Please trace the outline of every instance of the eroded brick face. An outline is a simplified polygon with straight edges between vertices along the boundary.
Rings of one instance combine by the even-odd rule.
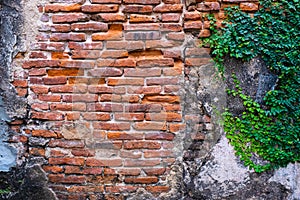
[[[26,131],[26,137],[21,140],[29,145],[29,156],[45,158],[46,162],[43,167],[49,177],[49,184],[60,199],[97,199],[97,194],[105,195],[104,199],[124,199],[129,193],[134,193],[141,187],[156,196],[171,189],[167,180],[172,165],[178,157],[194,158],[189,149],[198,149],[202,147],[188,147],[188,151],[182,152],[183,143],[176,141],[176,137],[198,142],[205,140],[207,132],[212,131],[210,117],[202,113],[191,113],[184,108],[183,82],[187,81],[185,75],[190,73],[190,67],[200,67],[210,62],[209,48],[198,48],[199,38],[209,36],[209,23],[204,15],[213,12],[218,20],[218,25],[224,18],[223,9],[230,5],[240,5],[243,10],[252,12],[258,9],[257,1],[226,0],[220,1],[204,1],[196,0],[187,6],[179,0],[97,0],[85,1],[71,0],[65,1],[54,0],[38,7],[41,17],[39,32],[23,66],[25,76],[17,76],[13,83],[21,96],[27,96],[30,104],[30,122]],[[189,124],[193,124],[191,135],[184,135]],[[194,37],[193,41],[188,37]]]

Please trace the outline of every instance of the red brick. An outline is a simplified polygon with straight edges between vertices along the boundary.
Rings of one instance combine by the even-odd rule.
[[[56,138],[58,137],[57,133],[53,132],[54,131],[42,130],[32,130],[32,136],[37,137],[52,138]]]
[[[166,35],[167,39],[171,40],[184,41],[185,39],[185,33],[180,32],[182,33],[175,33],[171,32],[173,33],[169,33]]]
[[[50,94],[52,95],[38,95],[38,99],[41,101],[52,102],[59,102],[61,101],[61,97],[60,95],[56,95]]]
[[[135,86],[127,88],[127,92],[130,94],[159,94],[161,91],[161,86],[153,86],[137,87],[133,87]]]
[[[200,31],[201,27],[202,29],[203,23],[200,21],[186,21],[188,22],[184,22],[184,29],[196,29]]]
[[[90,76],[97,77],[109,77],[120,76],[124,73],[123,72],[121,69],[109,67],[105,67],[107,68],[101,68],[89,70],[88,73]]]
[[[90,111],[94,111],[111,112],[118,112],[123,111],[123,106],[122,104],[108,103],[98,103],[96,104],[88,104],[87,110]]]
[[[86,109],[86,104],[82,103],[68,103],[70,104],[62,103],[58,103],[54,104],[51,104],[50,106],[50,110],[67,111],[85,111]]]
[[[98,21],[111,23],[112,22],[125,22],[126,20],[126,16],[124,14],[116,13],[106,13],[102,14],[97,14],[92,16],[92,20]]]
[[[43,166],[43,170],[44,170],[49,173],[59,173],[64,171],[63,167],[59,166]]]
[[[185,129],[185,125],[183,124],[170,124],[169,127],[170,132],[175,133]]]
[[[259,4],[253,3],[240,3],[240,9],[243,11],[257,11],[259,6],[257,5]]]
[[[142,78],[108,78],[108,85],[110,86],[127,85],[144,85],[144,79]]]
[[[188,12],[184,13],[184,20],[192,20],[196,21],[198,20],[202,20],[202,16],[203,14],[197,11],[192,11],[194,12]]]
[[[112,87],[91,85],[88,87],[88,91],[91,93],[108,94],[124,94],[126,92],[125,87]]]
[[[89,166],[98,167],[96,166],[111,167],[117,167],[122,165],[122,160],[120,159],[101,159],[87,158],[86,161],[86,165]]]
[[[53,93],[86,93],[87,89],[87,86],[85,85],[64,85],[62,86],[54,86],[50,87],[50,91]]]
[[[160,30],[160,26],[159,24],[151,23],[145,23],[141,24],[128,24],[124,25],[124,30],[127,31],[158,31]]]
[[[87,23],[76,23],[71,25],[71,30],[74,31],[91,31],[95,32],[102,31],[108,31],[108,25],[104,23],[96,22],[91,22]]]
[[[135,178],[131,177],[128,177],[124,179],[125,183],[140,184],[147,184],[156,183],[158,182],[158,178],[154,176],[152,177],[139,177]]]
[[[49,88],[45,86],[35,85],[33,86],[31,86],[30,89],[36,94],[47,94],[49,90]]]
[[[56,25],[52,25],[50,29],[51,29],[52,32],[71,32],[71,26],[68,24],[54,24]]]
[[[45,77],[47,78],[43,78],[43,81],[45,85],[55,85],[62,84],[66,84],[67,80],[66,77]]]
[[[64,12],[76,12],[80,11],[81,5],[79,4],[46,4],[44,8],[46,13]]]
[[[87,94],[82,95],[80,94],[75,94],[71,95],[63,95],[62,100],[62,101],[67,102],[94,102],[98,101],[98,97],[97,95]]]
[[[72,186],[68,188],[68,192],[71,193],[103,193],[104,191],[104,186]]]
[[[182,45],[182,42],[177,43],[179,42],[169,41],[153,40],[148,40],[150,41],[146,41],[146,48],[148,49],[163,48],[170,48]]]
[[[24,62],[23,67],[25,69],[29,69],[34,67],[35,68],[53,67],[57,67],[59,63],[58,61],[54,60],[30,60],[32,61],[28,61]]]
[[[33,44],[32,49],[36,50],[49,51],[64,51],[65,49],[65,43],[61,42],[49,43],[40,42]]]
[[[124,58],[128,57],[128,51],[124,50],[105,50],[107,51],[103,51],[101,54],[101,58]]]
[[[110,120],[110,113],[83,113],[83,119],[90,121],[106,121]]]
[[[146,69],[136,68],[134,69],[124,69],[124,76],[127,77],[145,77],[160,76],[161,74],[161,69],[157,68]]]
[[[174,134],[170,133],[161,132],[155,133],[155,132],[153,133],[146,133],[145,135],[145,139],[148,140],[165,140],[172,141],[174,138],[175,137]]]
[[[135,123],[133,127],[135,128],[133,129],[140,130],[165,130],[167,129],[166,124],[167,123],[159,122],[138,122],[136,123]]]
[[[133,159],[141,158],[142,154],[140,151],[135,151],[129,150],[131,151],[120,151],[120,157],[125,158],[135,158]]]
[[[125,8],[123,10],[124,13],[140,13],[142,14],[151,13],[153,9],[153,7],[149,5],[144,6],[140,5],[125,5]]]
[[[178,103],[180,102],[180,98],[179,96],[171,95],[158,95],[156,96],[146,96],[144,97],[143,102],[157,102],[172,103]]]
[[[144,114],[142,113],[115,113],[115,120],[124,121],[143,121],[144,119]]]
[[[165,22],[179,22],[180,18],[180,14],[174,13],[166,13],[162,14],[162,21]]]
[[[156,166],[160,164],[160,159],[150,159],[152,160],[148,159],[146,160],[136,159],[126,159],[124,162],[124,166],[127,167],[151,167]]]
[[[43,52],[31,52],[29,56],[29,58],[35,59],[39,58],[43,59],[47,59],[47,55]]]
[[[173,151],[169,150],[160,150],[156,151],[152,150],[146,150],[148,151],[144,151],[144,158],[157,158],[170,157],[174,157]]]
[[[130,123],[124,123],[126,122],[120,123],[121,122],[117,123],[111,123],[99,122],[95,122],[94,121],[93,126],[95,129],[108,130],[114,131],[123,130],[129,130],[130,128]]]
[[[67,120],[71,121],[78,120],[79,120],[80,116],[80,113],[77,113],[73,112],[71,113],[67,113],[66,116]]]
[[[183,30],[182,26],[181,24],[173,23],[164,23],[166,24],[162,24],[161,27],[161,31],[166,32],[179,32]],[[181,39],[180,41],[182,41]]]
[[[137,66],[142,67],[166,67],[173,66],[174,64],[174,60],[171,58],[166,58],[162,59],[145,59],[137,61]]]
[[[80,43],[81,42],[69,42],[69,47],[70,49],[74,49],[81,50],[79,49],[88,50],[95,50],[99,49],[99,50],[103,48],[103,43],[101,42]]]
[[[183,5],[181,4],[163,4],[156,6],[153,10],[153,12],[158,12],[162,13],[171,12],[182,12],[183,8]]]
[[[56,14],[52,16],[52,19],[53,23],[67,23],[80,22],[84,22],[89,20],[89,16],[81,13],[69,13],[67,14]]]
[[[220,10],[220,6],[219,2],[201,2],[203,3],[198,3],[197,6],[197,10],[200,11],[216,11]]]
[[[62,157],[67,155],[67,153],[57,150],[51,150],[50,152],[50,156],[53,157]]]
[[[161,148],[161,144],[159,142],[143,141],[126,141],[124,144],[124,148],[127,149],[159,149]]]
[[[166,171],[166,169],[164,168],[146,168],[142,170],[149,176],[158,175],[163,175]]]
[[[151,33],[126,33],[125,38],[125,39],[130,40],[135,40],[136,38],[145,39],[150,39],[148,40],[155,39],[160,39],[161,37],[159,33],[153,32]],[[157,20],[155,16],[142,15],[136,14],[131,14],[129,17],[129,22],[132,23],[147,23],[156,22],[156,20]]]
[[[83,5],[81,8],[82,12],[90,13],[107,12],[117,12],[119,8],[119,6],[117,5]]]
[[[78,58],[85,59],[95,59],[100,58],[101,52],[98,50],[72,50],[72,58],[75,59],[80,59]]]
[[[30,69],[29,72],[29,76],[42,76],[46,75],[46,69],[40,68],[33,68],[35,69]]]
[[[147,186],[146,189],[148,191],[151,193],[158,193],[167,192],[171,189],[170,188],[169,186]]]
[[[50,174],[49,173],[48,178],[50,182],[59,183],[79,183],[81,184],[85,182],[86,181],[86,177],[82,176],[65,176],[62,174]]]
[[[48,145],[50,147],[55,147],[72,148],[83,148],[85,145],[83,141],[77,140],[51,140]]]
[[[126,58],[122,59],[99,59],[97,63],[98,67],[135,67],[136,65],[136,64],[135,60],[134,60],[130,58]]]
[[[31,109],[38,110],[48,110],[49,108],[48,104],[46,103],[35,103],[31,105]]]
[[[44,120],[55,121],[60,121],[64,119],[64,118],[63,114],[54,112],[50,113],[51,112],[32,112],[31,118],[34,119]]]
[[[45,149],[41,148],[29,148],[29,154],[30,154],[34,156],[38,156],[45,157]]]
[[[73,61],[67,61],[63,60],[59,62],[59,67],[73,68],[86,69],[93,68],[95,65],[95,61],[79,61],[75,60],[77,61],[71,60]]]
[[[143,133],[134,133],[118,132],[108,132],[107,134],[107,138],[113,140],[139,140],[143,139]]]
[[[75,156],[80,156],[89,157],[93,157],[95,155],[95,151],[94,150],[90,150],[86,149],[85,150],[81,149],[75,149],[70,152]]]
[[[126,105],[124,110],[126,111],[124,112],[160,112],[162,107],[160,106],[162,105],[156,104],[129,104],[131,105]]]
[[[50,39],[50,41],[58,42],[63,41],[85,41],[86,39],[86,35],[83,33],[52,33]]]
[[[131,51],[137,50],[141,50],[144,49],[144,45],[145,46],[143,41],[125,41],[127,42],[123,41],[107,41],[106,44],[106,48],[109,49],[125,49]]]
[[[129,4],[160,4],[160,0],[124,0],[124,3]]]
[[[100,97],[100,101],[103,102],[117,102],[134,103],[138,103],[140,100],[140,96],[138,95],[122,95],[106,94],[102,94]]]
[[[49,164],[54,165],[80,165],[80,166],[84,165],[84,160],[85,162],[84,158],[71,158],[65,157],[63,158],[49,158]]]
[[[108,186],[106,187],[106,191],[109,193],[131,193],[136,191],[137,189],[137,187],[128,185],[129,186]]]
[[[198,66],[205,65],[211,62],[211,58],[186,58],[185,61],[186,66]]]

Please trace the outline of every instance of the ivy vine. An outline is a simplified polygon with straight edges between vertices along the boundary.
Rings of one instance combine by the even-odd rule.
[[[275,89],[267,92],[264,98],[264,102],[266,106],[262,106],[250,97],[244,94],[236,77],[233,76],[235,83],[235,89],[227,91],[229,95],[237,96],[243,100],[245,111],[239,115],[235,115],[228,111],[224,113],[224,127],[227,137],[244,164],[257,172],[262,172],[268,170],[286,166],[288,164],[300,161],[300,14],[300,0],[282,0],[278,1],[268,0],[260,0],[260,9],[255,13],[251,15],[242,11],[237,7],[230,7],[226,9],[226,13],[227,17],[222,28],[218,28],[214,25],[216,21],[214,17],[210,16],[212,36],[204,40],[204,43],[209,44],[212,49],[212,55],[220,72],[224,72],[224,66],[223,64],[225,56],[240,59],[244,61],[248,61],[256,57],[261,57],[267,65],[270,70],[278,76],[278,82]]]

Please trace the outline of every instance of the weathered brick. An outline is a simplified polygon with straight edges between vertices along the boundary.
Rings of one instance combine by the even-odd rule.
[[[97,3],[104,4],[113,3],[120,4],[121,2],[121,0],[91,0],[91,3]]]
[[[71,61],[67,60],[61,60],[59,63],[59,67],[72,68],[86,69],[93,68],[95,65],[95,61],[85,61],[69,60]]]
[[[84,165],[84,160],[85,162],[84,158],[76,158],[72,157],[68,158],[69,157],[66,157],[62,158],[49,158],[49,164],[54,165],[80,165],[80,166]]]
[[[129,32],[125,34],[125,40],[130,40],[128,41],[133,40],[137,41],[140,40],[156,40],[161,39],[161,35],[160,32],[156,31],[152,31],[148,32]]]
[[[144,168],[143,171],[149,176],[157,175],[161,175],[165,173],[166,172],[166,168]]]
[[[145,102],[159,102],[174,103],[178,103],[180,102],[180,98],[179,96],[171,95],[158,95],[156,96],[145,96],[143,100]]]
[[[138,178],[129,177],[124,179],[125,183],[140,184],[147,184],[156,183],[158,182],[158,178],[155,176],[151,177],[136,177]]]
[[[174,134],[170,133],[160,132],[156,132],[152,133],[146,133],[145,135],[145,139],[148,140],[167,140],[172,141],[174,138],[175,137]]]
[[[126,89],[124,88],[126,87],[110,87],[104,86],[90,85],[89,87],[88,85],[88,90],[90,93],[107,94],[125,94]]]
[[[84,176],[75,176],[73,175],[69,176],[65,176],[62,174],[50,174],[49,173],[48,178],[50,182],[59,183],[84,183],[86,181],[86,177]]]
[[[131,105],[126,105],[124,110],[126,111],[124,112],[157,112],[161,111],[162,106],[158,104],[129,104]]]
[[[103,14],[97,14],[92,16],[91,19],[96,21],[107,22],[109,23],[114,22],[125,22],[126,20],[126,16],[124,14],[118,13],[103,13],[105,14],[101,13]]]
[[[149,131],[154,130],[152,131],[159,130],[167,130],[167,128],[166,123],[158,122],[136,122],[133,127],[135,128],[133,129],[140,130],[151,130]]]
[[[107,49],[125,49],[131,51],[138,50],[143,50],[145,45],[143,41],[127,41],[129,42],[121,41],[107,41],[106,44]]]
[[[146,69],[136,68],[134,69],[124,69],[124,76],[127,77],[147,77],[160,76],[161,74],[161,69],[159,68],[152,68]]]
[[[91,31],[95,32],[102,31],[108,31],[108,25],[104,23],[96,22],[91,22],[87,23],[75,23],[71,25],[71,30],[74,31]]]
[[[159,142],[143,141],[126,141],[124,144],[124,148],[127,149],[159,149],[161,148],[161,144]]]
[[[108,113],[84,113],[83,115],[83,119],[90,121],[106,121],[110,120],[110,114]]]
[[[135,151],[129,150],[131,151],[126,151],[122,150],[121,152],[120,150],[120,157],[125,158],[132,158],[134,159],[141,158],[142,154],[141,152],[136,150]]]
[[[109,132],[107,133],[107,137],[108,139],[117,140],[139,140],[143,139],[143,133],[134,133],[118,132]]]
[[[45,165],[47,166],[43,166],[43,170],[47,172],[54,173],[59,173],[64,171],[63,167],[59,166],[49,166]]]
[[[45,157],[45,149],[41,148],[29,148],[29,154],[34,156],[38,156]]]
[[[45,86],[37,85],[33,85],[35,86],[31,86],[30,89],[36,94],[47,94],[49,90],[49,88]]]
[[[174,13],[166,13],[162,14],[162,21],[165,22],[179,22],[180,18],[180,14]]]
[[[250,3],[246,2],[248,3],[240,3],[240,9],[244,11],[257,11],[259,6],[257,5],[259,4],[254,3]]]
[[[168,12],[182,12],[183,8],[183,5],[181,4],[163,4],[156,6],[153,10],[153,12],[165,13]]]
[[[141,24],[125,24],[124,26],[124,30],[127,31],[158,31],[160,30],[160,26],[159,24],[151,23],[145,23]]]
[[[54,86],[50,87],[50,91],[53,93],[86,93],[87,89],[87,86],[85,85],[64,85],[62,86]]]
[[[160,4],[160,0],[124,0],[124,3],[129,4]]]
[[[82,103],[58,103],[54,104],[50,104],[50,110],[65,111],[85,111],[86,109],[86,104]]]
[[[67,14],[56,14],[52,16],[52,19],[53,23],[67,23],[80,22],[84,22],[89,20],[89,16],[81,13],[69,13]]]
[[[106,167],[106,166],[110,167],[114,167],[121,166],[122,164],[122,160],[120,159],[101,159],[87,158],[86,160],[86,164],[87,166],[91,166],[95,167],[100,166]]]
[[[117,5],[83,5],[81,8],[81,10],[82,12],[91,13],[108,12],[117,12],[119,8],[119,6]]]
[[[147,150],[145,151],[144,152],[144,158],[157,158],[170,157],[174,157],[174,155],[173,151],[169,150]]]
[[[129,186],[108,186],[106,187],[106,191],[110,193],[127,193],[127,192],[131,193],[136,191],[138,187],[127,185]]]
[[[34,50],[51,51],[64,51],[65,49],[65,43],[61,42],[55,42],[49,43],[39,42],[32,45],[34,46],[30,47]]]
[[[219,2],[200,2],[202,3],[198,3],[197,6],[197,10],[200,11],[216,11],[220,10],[220,6]]]
[[[156,166],[160,164],[160,160],[158,159],[149,159],[145,160],[137,159],[126,159],[124,162],[124,166],[127,167],[151,167]]]
[[[107,51],[103,51],[101,54],[101,58],[121,58],[128,57],[128,51],[124,50],[105,50]]]
[[[72,50],[72,58],[75,59],[80,59],[78,58],[85,59],[95,59],[100,58],[101,52],[98,50]]]
[[[85,41],[86,39],[86,34],[82,33],[52,33],[50,37],[50,41],[56,42],[67,41]]]
[[[147,186],[146,189],[148,191],[151,193],[158,193],[167,192],[171,189],[170,188],[169,186]]]
[[[66,140],[60,139],[62,140],[51,140],[48,145],[50,146],[48,147],[55,147],[72,148],[83,148],[85,145],[83,141],[77,140]]]
[[[186,58],[185,61],[186,66],[198,66],[205,65],[211,62],[211,58]]]
[[[127,88],[127,92],[130,94],[159,94],[162,90],[161,86],[152,86],[138,87],[132,86],[134,87]]]
[[[33,119],[45,120],[54,121],[60,121],[64,119],[64,115],[60,113],[52,112],[51,113],[49,112],[45,113],[47,112],[32,112],[31,117]]]
[[[172,113],[168,112],[170,113],[148,113],[147,112],[146,117],[145,119],[149,121],[169,121],[167,122],[173,121],[180,122],[182,119],[181,114],[176,113]]]
[[[29,76],[42,76],[46,75],[46,69],[40,68],[33,68],[35,69],[30,69],[29,72]]]
[[[121,123],[122,122],[116,123],[100,122],[93,122],[93,126],[95,129],[108,130],[114,131],[125,130],[129,130],[130,128],[130,123],[123,122]]]
[[[80,11],[81,7],[81,5],[79,4],[46,4],[44,8],[46,13],[50,13],[63,12],[76,12]]]
[[[142,14],[151,13],[153,9],[153,7],[149,5],[144,6],[140,5],[126,5],[124,9],[123,10],[124,13],[140,13]]]
[[[54,24],[56,25],[52,25],[50,28],[51,31],[54,32],[71,32],[71,28],[70,24]]]
[[[144,119],[144,114],[142,113],[115,113],[115,120],[124,121],[143,121]]]
[[[88,71],[88,73],[90,76],[97,77],[107,77],[118,76],[122,76],[123,72],[121,69],[109,67],[104,67],[106,68],[93,69]]]
[[[164,58],[160,59],[145,59],[137,61],[137,66],[140,67],[166,67],[173,66],[174,64],[174,60],[171,58]]]
[[[84,43],[76,42],[69,42],[69,48],[71,49],[75,49],[80,50],[78,49],[89,50],[97,50],[97,49],[99,50],[103,48],[103,43],[101,42],[95,42],[87,43],[89,42]]]
[[[123,111],[123,106],[122,104],[112,103],[97,103],[95,104],[88,104],[87,110],[92,112],[94,111],[111,112],[118,112]]]
[[[47,78],[43,78],[43,81],[45,85],[55,85],[62,84],[66,84],[67,80],[66,77],[45,77]]]
[[[93,157],[95,155],[95,151],[94,150],[90,150],[86,149],[85,150],[79,149],[75,149],[70,152],[75,156],[80,156],[89,157]]]
[[[110,86],[127,85],[144,85],[144,79],[142,78],[108,78],[108,80],[107,84]]]

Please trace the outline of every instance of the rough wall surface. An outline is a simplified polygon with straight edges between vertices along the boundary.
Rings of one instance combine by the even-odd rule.
[[[24,173],[31,171],[32,176],[27,176],[25,183],[21,185],[21,191],[12,195],[11,199],[192,199],[249,199],[253,198],[268,199],[276,199],[297,198],[299,187],[293,174],[286,182],[279,178],[285,173],[292,174],[292,172],[278,172],[274,177],[272,173],[256,177],[256,173],[250,172],[239,163],[223,134],[219,124],[220,118],[219,114],[227,103],[223,84],[210,61],[209,48],[199,48],[199,38],[209,36],[209,22],[204,16],[208,13],[215,13],[219,25],[224,16],[224,8],[231,5],[239,5],[244,11],[255,12],[258,8],[258,2],[250,0],[194,1],[168,0],[58,0],[30,1],[24,0],[16,14],[24,14],[24,38],[25,49],[17,50],[24,53],[12,53],[16,42],[12,33],[1,32],[2,38],[10,38],[5,43],[5,58],[15,57],[14,61],[5,61],[1,66],[6,72],[13,68],[14,76],[13,84],[19,96],[26,98],[30,107],[28,117],[19,114],[9,125],[18,133],[12,139],[24,149],[18,154],[28,163]],[[29,186],[34,182],[38,183],[35,191],[41,190],[40,195],[33,196]],[[289,167],[295,174],[300,167]],[[9,108],[18,105],[27,105],[14,102]],[[47,190],[46,185],[55,192],[55,197],[51,190]],[[0,1],[4,5],[12,5],[5,2]],[[25,122],[17,118],[26,118]],[[246,187],[248,192],[244,193]]]

